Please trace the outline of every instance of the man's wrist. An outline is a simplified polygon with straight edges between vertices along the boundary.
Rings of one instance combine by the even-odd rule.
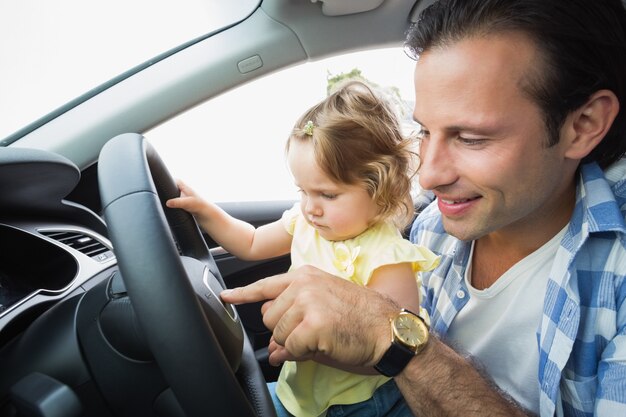
[[[374,367],[380,374],[390,377],[394,377],[401,373],[413,358],[421,352],[428,343],[429,335],[429,328],[428,323],[424,318],[417,314],[408,310],[402,309],[389,317],[389,330],[387,342],[385,343],[386,349]]]
[[[382,358],[389,348],[391,339],[390,338],[389,318],[395,314],[401,309],[395,303],[385,307],[383,314],[379,311],[377,315],[377,323],[373,332],[372,333],[376,335],[376,339],[372,361],[372,366],[375,366]]]

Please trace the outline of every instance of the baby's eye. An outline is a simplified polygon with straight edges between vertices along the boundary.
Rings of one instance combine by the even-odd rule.
[[[337,196],[337,194],[325,193],[321,193],[321,196],[326,199],[331,200],[335,199]]]

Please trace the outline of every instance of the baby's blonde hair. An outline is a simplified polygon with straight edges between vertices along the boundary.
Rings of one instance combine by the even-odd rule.
[[[362,81],[350,81],[340,87],[328,97],[304,113],[296,123],[287,142],[287,151],[292,140],[311,141],[315,154],[316,161],[325,174],[336,182],[351,185],[363,185],[378,207],[379,211],[372,224],[389,219],[400,229],[406,227],[413,218],[414,210],[411,194],[411,181],[415,171],[413,161],[415,154],[411,150],[411,138],[405,137],[401,132],[399,120],[390,103]]]

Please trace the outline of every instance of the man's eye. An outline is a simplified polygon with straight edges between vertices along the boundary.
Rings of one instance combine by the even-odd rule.
[[[475,146],[479,145],[484,144],[485,140],[485,139],[470,138],[466,138],[459,135],[458,140],[465,145],[470,146]]]
[[[422,128],[418,130],[417,134],[417,138],[419,139],[423,139],[429,136],[430,132],[429,131]]]

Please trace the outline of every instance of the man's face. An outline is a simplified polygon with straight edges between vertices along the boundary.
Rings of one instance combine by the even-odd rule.
[[[578,162],[565,158],[563,143],[546,149],[547,135],[540,108],[526,96],[520,87],[530,67],[541,64],[532,43],[519,34],[501,34],[467,39],[425,52],[416,64],[415,77],[416,101],[414,117],[423,127],[423,138],[421,143],[419,181],[422,188],[435,192],[446,232],[462,240],[473,240],[495,232],[513,238],[534,233],[538,228],[545,234],[546,228],[560,230],[570,217],[574,199],[574,172]]]

